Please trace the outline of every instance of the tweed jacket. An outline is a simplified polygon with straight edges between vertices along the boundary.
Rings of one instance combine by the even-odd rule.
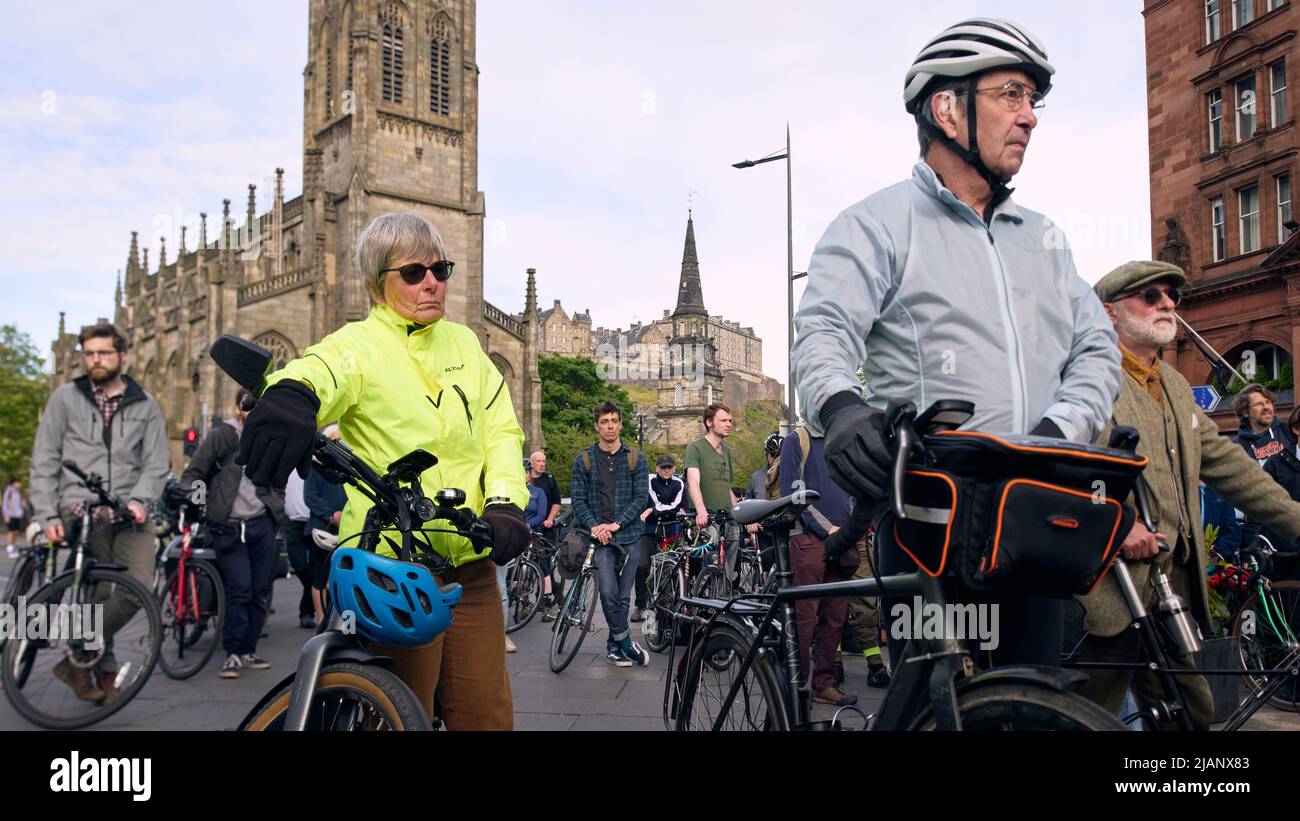
[[[1195,404],[1188,382],[1176,369],[1163,361],[1159,367],[1165,402],[1161,405],[1125,371],[1111,420],[1097,441],[1105,443],[1116,424],[1136,427],[1141,437],[1137,450],[1152,462],[1144,472],[1151,492],[1154,519],[1160,532],[1168,537],[1172,551],[1162,560],[1167,573],[1174,564],[1187,575],[1188,604],[1204,631],[1209,629],[1205,565],[1207,560],[1201,516],[1198,482],[1203,481],[1231,505],[1293,539],[1300,537],[1300,506],[1238,445],[1220,434],[1215,423]],[[1078,598],[1087,611],[1085,625],[1089,633],[1107,637],[1117,635],[1131,625],[1132,617],[1112,574],[1108,574],[1090,594]],[[1140,593],[1147,593],[1150,581],[1150,565],[1136,561],[1128,568]],[[1164,460],[1162,469],[1153,469],[1157,460]],[[1172,429],[1166,442],[1166,426]]]

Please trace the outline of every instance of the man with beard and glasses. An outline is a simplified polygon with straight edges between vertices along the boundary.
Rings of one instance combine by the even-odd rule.
[[[94,498],[73,474],[62,467],[63,460],[73,460],[82,471],[103,476],[107,492],[128,502],[128,515],[120,518],[101,507],[90,527],[89,547],[99,561],[122,566],[148,589],[153,588],[155,532],[146,507],[160,497],[170,467],[168,446],[161,411],[154,398],[123,372],[128,360],[128,340],[122,330],[106,322],[84,327],[78,337],[86,375],[58,387],[48,400],[34,441],[31,461],[30,488],[34,514],[50,543],[64,542],[66,529],[78,520],[82,507]],[[93,701],[111,700],[116,694],[116,661],[106,652],[93,669],[64,660],[54,667],[54,675],[71,687],[79,699]],[[111,637],[135,613],[131,604],[109,597],[105,607],[105,632]]]
[[[1152,533],[1137,520],[1120,548],[1124,560],[1132,560],[1129,570],[1147,609],[1153,611],[1158,598],[1151,581],[1151,565],[1138,561],[1157,556],[1161,540],[1171,548],[1154,561],[1170,578],[1174,591],[1183,597],[1204,633],[1209,631],[1204,535],[1201,524],[1199,482],[1203,482],[1231,504],[1292,540],[1300,536],[1300,506],[1239,447],[1218,433],[1217,425],[1196,405],[1185,377],[1160,359],[1161,349],[1173,341],[1177,329],[1174,311],[1186,280],[1183,270],[1166,262],[1134,261],[1108,273],[1094,287],[1115,327],[1125,375],[1109,424],[1097,441],[1105,443],[1115,425],[1130,425],[1141,434],[1137,452],[1150,460],[1143,474],[1148,485],[1157,532]],[[1091,593],[1079,599],[1086,611],[1084,661],[1134,662],[1141,648],[1130,612],[1113,575],[1106,576]],[[1147,671],[1091,669],[1084,693],[1106,708],[1118,712],[1132,680],[1140,706],[1162,698],[1161,677]],[[1214,703],[1206,679],[1196,674],[1175,677],[1195,728],[1208,730]],[[1171,658],[1175,667],[1191,668],[1191,658]]]
[[[1271,458],[1285,451],[1294,449],[1295,441],[1284,423],[1275,416],[1275,395],[1260,384],[1252,383],[1244,387],[1233,400],[1232,407],[1239,420],[1239,427],[1235,441],[1262,466]]]

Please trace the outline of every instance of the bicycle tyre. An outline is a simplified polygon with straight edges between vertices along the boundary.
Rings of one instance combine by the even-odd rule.
[[[970,688],[958,694],[958,713],[964,731],[1122,731],[1130,729],[1115,716],[1080,694],[1060,691],[1047,686],[1020,682],[989,681]],[[912,730],[931,731],[936,729],[932,713],[928,711],[913,725]]]
[[[1268,627],[1268,620],[1259,613],[1259,594],[1255,592],[1243,602],[1233,619],[1231,635],[1238,640],[1239,657],[1245,670],[1275,669],[1286,656],[1297,648],[1289,646],[1285,638],[1272,634]],[[1275,594],[1274,599],[1293,634],[1300,636],[1300,581],[1270,581],[1270,591]],[[1300,705],[1300,685],[1293,681],[1285,684],[1268,702],[1272,707],[1295,713]],[[1256,692],[1268,684],[1268,677],[1248,674],[1242,677],[1251,692]],[[1246,634],[1246,616],[1248,612],[1255,614],[1253,621],[1254,635]]]
[[[398,676],[378,666],[345,661],[324,665],[318,678],[316,692],[308,714],[307,729],[313,731],[429,731],[431,724],[418,698]],[[259,710],[248,716],[238,730],[254,732],[282,731],[292,693],[292,678]],[[349,711],[344,709],[347,705],[356,705],[369,713],[365,726],[340,727]]]
[[[728,599],[731,595],[730,587],[721,568],[715,564],[710,564],[702,568],[695,580],[692,587],[692,596],[698,598]]]
[[[678,689],[680,695],[675,717],[665,716],[666,721],[673,720],[676,731],[711,731],[717,717],[716,713],[733,685],[710,687],[712,675],[738,670],[756,637],[753,633],[724,619],[713,624],[698,642],[678,674],[681,678]],[[791,727],[785,700],[786,689],[772,652],[764,648],[759,650],[729,711],[736,719],[736,724],[724,723],[723,730],[787,731]],[[729,660],[725,670],[715,670],[714,660],[722,656]]]
[[[597,589],[594,569],[586,568],[575,582],[555,622],[549,657],[550,670],[558,674],[569,666],[579,651],[592,622],[597,604]],[[574,636],[574,628],[579,628]]]
[[[670,561],[663,563],[668,566],[661,569],[661,576],[656,580],[655,589],[651,596],[650,613],[642,624],[642,633],[649,649],[657,653],[661,653],[666,650],[674,638],[673,626],[679,602],[684,594],[684,582],[677,561]]]
[[[3,599],[6,604],[16,605],[18,597],[26,595],[39,585],[38,575],[41,569],[41,560],[29,550],[24,552],[22,556],[15,565],[6,586]]]
[[[82,590],[89,591],[99,584],[118,585],[137,600],[137,612],[143,611],[147,635],[136,640],[136,645],[144,647],[144,657],[131,681],[119,690],[116,698],[73,716],[56,715],[34,704],[27,694],[32,683],[30,677],[36,666],[36,654],[46,650],[43,660],[55,659],[60,648],[59,643],[52,647],[46,642],[13,639],[3,642],[3,653],[0,659],[0,683],[8,700],[18,713],[31,723],[50,729],[75,729],[102,721],[125,707],[146,684],[158,660],[160,650],[161,620],[156,601],[151,591],[135,579],[120,572],[92,566],[85,572]],[[29,596],[28,606],[59,606],[75,578],[75,573],[63,573]],[[93,703],[88,701],[67,702],[66,697],[63,701],[80,707]],[[44,696],[50,689],[47,685],[40,693]],[[122,634],[120,629],[114,640]]]
[[[508,618],[505,633],[513,633],[529,623],[538,611],[543,595],[543,583],[541,569],[534,562],[517,558],[507,567],[506,582]]]
[[[195,675],[205,667],[221,643],[225,612],[225,595],[218,569],[208,561],[191,559],[186,562],[188,580],[185,586],[199,595],[193,597],[187,593],[185,607],[196,603],[199,610],[196,614],[184,613],[178,621],[172,600],[178,575],[179,567],[172,570],[158,592],[159,608],[163,623],[159,665],[168,677],[175,680],[185,680]],[[205,635],[210,639],[199,647]]]

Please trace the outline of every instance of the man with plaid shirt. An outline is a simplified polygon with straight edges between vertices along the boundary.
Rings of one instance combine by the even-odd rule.
[[[642,529],[641,514],[646,509],[647,465],[644,457],[621,442],[621,411],[617,405],[607,401],[593,410],[598,441],[575,457],[571,484],[572,506],[577,526],[591,532],[591,537],[599,546],[594,554],[602,609],[609,629],[607,644],[607,663],[618,667],[649,665],[648,653],[631,638],[628,622],[630,599],[637,568]]]

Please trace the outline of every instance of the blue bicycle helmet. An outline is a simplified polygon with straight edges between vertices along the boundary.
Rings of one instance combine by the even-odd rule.
[[[340,548],[333,551],[329,581],[330,595],[339,613],[353,612],[358,633],[366,638],[386,645],[415,646],[426,644],[449,627],[453,619],[452,608],[461,601],[462,586],[455,583],[440,588],[430,569],[420,564],[377,555],[357,548]]]

